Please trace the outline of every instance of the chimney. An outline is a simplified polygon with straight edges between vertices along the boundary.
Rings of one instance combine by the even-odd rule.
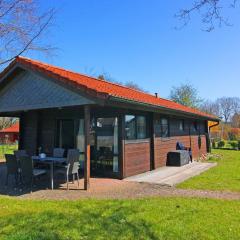
[[[158,93],[155,93],[155,97],[158,98]]]

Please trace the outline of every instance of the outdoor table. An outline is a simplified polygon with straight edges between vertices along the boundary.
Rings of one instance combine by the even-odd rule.
[[[50,182],[51,188],[53,191],[54,185],[54,181],[53,176],[54,164],[57,163],[59,164],[66,163],[67,159],[65,158],[49,157],[41,158],[38,156],[32,156],[32,160],[35,162],[46,164],[50,166]]]

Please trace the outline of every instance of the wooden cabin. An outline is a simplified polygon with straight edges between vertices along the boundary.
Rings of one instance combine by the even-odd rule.
[[[155,169],[166,165],[168,151],[176,150],[176,143],[181,142],[187,147],[191,147],[194,159],[209,151],[209,144],[208,121],[220,121],[216,117],[162,98],[113,83],[91,77],[22,57],[17,57],[0,75],[0,116],[19,117],[20,124],[19,148],[27,150],[29,154],[37,154],[39,147],[50,156],[54,147],[77,148],[81,154],[81,166],[85,171],[86,184],[90,176],[101,175],[108,177],[123,178]]]

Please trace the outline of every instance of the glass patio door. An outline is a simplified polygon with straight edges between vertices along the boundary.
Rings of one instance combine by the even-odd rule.
[[[57,130],[58,138],[57,136],[58,143],[58,147],[60,147],[66,149],[74,148],[75,144],[74,127],[74,120],[66,119],[61,119],[63,120],[58,120],[58,132]]]
[[[118,156],[119,152],[118,147],[118,118],[116,117],[113,117],[109,118],[97,118],[95,124],[95,152],[92,154],[95,154],[95,158],[92,162],[93,171],[94,170],[96,170],[99,174],[106,175],[112,175],[117,174],[119,169],[118,162]]]

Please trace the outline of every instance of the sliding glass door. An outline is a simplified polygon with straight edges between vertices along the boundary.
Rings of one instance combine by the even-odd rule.
[[[62,148],[67,149],[74,148],[75,144],[74,127],[74,120],[66,119],[67,120],[63,119],[65,120],[58,120],[57,127],[58,128],[57,133],[57,146]]]
[[[93,118],[91,122],[90,139],[90,147],[91,165],[91,169],[92,175],[100,175],[107,176],[118,175],[119,171],[119,149],[118,142],[119,144],[118,127],[118,117],[110,117],[102,118]],[[85,149],[84,132],[84,119],[59,119],[57,123],[57,147],[61,147],[67,150],[71,148],[77,148],[80,153],[80,168],[84,169],[84,153]]]
[[[96,118],[95,123],[95,140],[94,145],[91,152],[95,157],[91,157],[91,166],[92,170],[98,174],[102,175],[106,175],[110,176],[118,173],[119,169],[118,162],[118,156],[119,152],[118,147],[118,117],[113,117],[111,118]]]

